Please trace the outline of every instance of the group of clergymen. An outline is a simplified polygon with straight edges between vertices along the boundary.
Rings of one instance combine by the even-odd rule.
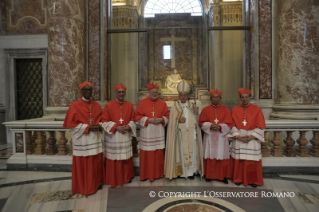
[[[103,111],[99,103],[91,100],[93,86],[90,82],[86,81],[79,85],[82,92],[83,98],[71,104],[62,126],[71,130],[73,144],[72,187],[72,193],[77,197],[93,194],[105,183],[114,187],[129,183],[135,177],[133,168],[132,137],[136,135],[136,124],[140,125],[140,151],[139,164],[141,181],[149,180],[153,181],[164,176],[169,179],[180,177],[192,179],[196,176],[205,177],[206,181],[219,180],[228,185],[228,179],[232,179],[236,185],[252,186],[263,185],[261,150],[260,142],[264,142],[265,121],[261,109],[257,106],[250,103],[251,91],[242,87],[238,90],[241,104],[232,109],[232,114],[226,106],[221,105],[222,93],[216,89],[210,91],[212,105],[205,107],[200,114],[197,106],[189,100],[190,85],[184,80],[178,84],[179,100],[174,102],[170,112],[165,101],[159,99],[158,92],[159,87],[153,83],[146,85],[150,96],[140,101],[135,112],[132,103],[124,100],[127,89],[122,83],[114,86],[116,99],[107,103]],[[101,139],[101,131],[105,131],[104,135],[105,147],[105,160],[103,154],[103,147]],[[166,140],[165,138],[165,127],[168,123]],[[232,140],[230,154],[229,147],[229,140]],[[203,139],[201,131],[205,132]]]

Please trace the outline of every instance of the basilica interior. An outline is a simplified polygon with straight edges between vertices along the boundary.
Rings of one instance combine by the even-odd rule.
[[[153,211],[319,211],[319,38],[319,1],[312,0],[148,0],[0,0],[0,211]],[[178,97],[176,88],[178,83],[185,79],[191,86],[190,100],[201,109],[210,104],[210,88],[222,91],[222,104],[231,109],[240,103],[237,90],[244,86],[252,91],[251,102],[261,108],[266,121],[265,142],[261,144],[264,185],[256,188],[237,186],[229,180],[228,186],[217,181],[207,182],[198,176],[193,180],[181,178],[170,180],[164,178],[153,181],[139,181],[139,131],[132,141],[134,158],[135,179],[122,187],[112,188],[106,185],[95,194],[79,199],[73,199],[71,191],[72,143],[70,132],[62,126],[69,104],[82,97],[78,86],[86,79],[94,84],[93,97],[104,109],[105,104],[115,98],[113,86],[122,82],[127,88],[125,100],[131,102],[135,108],[140,101],[148,96],[146,85],[150,83],[158,84],[160,96],[170,108]]]

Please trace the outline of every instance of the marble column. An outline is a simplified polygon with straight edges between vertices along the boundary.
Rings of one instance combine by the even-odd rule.
[[[210,88],[213,89],[217,88],[223,92],[223,104],[231,108],[238,104],[238,94],[237,89],[242,87],[243,77],[243,32],[240,30],[211,30],[209,33],[209,51],[210,59],[209,57],[210,65],[211,80]],[[219,3],[212,3],[209,12],[209,27],[220,26],[242,26],[242,2],[227,2],[225,3],[221,2]]]
[[[274,27],[277,33],[277,52],[278,56],[277,67],[277,104],[273,107],[274,111],[270,116],[274,119],[281,119],[285,118],[292,119],[312,119],[319,118],[319,98],[318,87],[319,77],[318,73],[319,61],[319,41],[318,37],[319,17],[319,5],[317,1],[303,0],[290,0],[289,3],[286,1],[278,1],[276,6],[277,16],[277,23]]]
[[[85,1],[69,0],[50,0],[48,3],[48,64],[49,86],[49,107],[67,107],[74,101],[80,98],[81,94],[78,85],[85,80],[85,5]]]
[[[113,88],[115,84],[123,83],[127,87],[126,96],[126,100],[130,101],[133,104],[137,104],[138,100],[137,95],[138,87],[137,83],[138,63],[138,33],[115,33],[111,35],[111,98],[114,99],[115,95]],[[133,6],[117,6],[113,7],[112,22],[112,29],[138,29],[138,11],[137,7]]]

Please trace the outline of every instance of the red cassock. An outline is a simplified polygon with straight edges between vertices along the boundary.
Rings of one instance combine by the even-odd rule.
[[[213,159],[208,157],[205,152],[209,152],[217,153],[217,150],[210,151],[208,150],[206,151],[205,148],[209,148],[204,145],[204,172],[206,179],[214,179],[223,180],[225,177],[231,179],[232,177],[232,172],[229,154],[229,146],[228,141],[226,135],[222,136],[222,135],[212,135],[210,142],[213,142],[209,145],[211,149],[212,148],[217,148],[217,145],[223,145],[224,159],[217,159],[215,154],[209,156],[214,157]],[[226,124],[231,130],[232,124],[232,119],[230,110],[225,106],[222,105],[216,106],[209,105],[202,110],[199,121],[199,125],[202,126],[206,122],[214,123],[215,125],[215,120],[219,120],[217,124]],[[206,139],[206,135],[207,137],[211,135],[204,133],[204,142]],[[218,142],[211,140],[213,139],[219,139]],[[215,131],[210,130],[212,134]],[[216,146],[212,144],[216,142]],[[221,134],[221,131],[217,133]],[[206,155],[206,160],[205,158]]]
[[[148,179],[151,181],[153,181],[164,176],[164,158],[165,138],[165,134],[164,127],[167,123],[169,116],[169,111],[165,101],[158,99],[154,101],[147,97],[139,102],[138,107],[137,105],[135,120],[138,121],[145,118],[145,122],[141,129],[140,154],[140,180],[144,180]],[[148,119],[153,117],[157,118],[161,118],[166,117],[166,119],[162,125],[149,126],[153,124],[148,124]],[[155,127],[155,131],[149,131],[148,127]],[[148,137],[144,140],[142,136]]]
[[[233,173],[233,183],[242,183],[246,186],[250,184],[263,185],[262,159],[258,161],[248,160],[243,160],[231,158],[231,161]],[[250,104],[246,107],[242,106],[244,105],[239,105],[233,108],[232,113],[233,125],[238,129],[253,130],[256,128],[265,129],[266,126],[264,117],[260,107]],[[245,125],[243,122],[245,116]],[[238,142],[240,141],[235,141]]]
[[[109,159],[106,152],[106,158],[105,165],[106,169],[105,176],[105,180],[106,184],[111,185],[111,187],[122,186],[126,183],[128,183],[131,179],[135,177],[134,173],[133,162],[133,156],[125,160],[115,160]],[[130,102],[126,101],[119,103],[116,99],[106,104],[103,114],[102,118],[102,122],[114,122],[115,124],[110,131],[115,134],[115,127],[120,126],[128,125],[130,121],[134,121],[135,117],[135,114],[133,106]],[[122,122],[119,120],[123,120]],[[108,149],[105,150],[108,151]]]
[[[73,155],[72,170],[72,193],[74,194],[79,193],[83,195],[87,195],[94,194],[97,190],[101,183],[103,183],[104,168],[103,163],[103,153],[100,153],[96,155],[83,156],[79,156]],[[68,129],[77,127],[80,124],[87,124],[88,126],[83,133],[83,137],[89,134],[89,121],[92,117],[92,124],[98,124],[102,117],[102,110],[100,105],[96,102],[92,100],[90,101],[85,101],[82,99],[76,101],[71,104],[65,118],[63,126]],[[90,106],[92,114],[90,118]]]

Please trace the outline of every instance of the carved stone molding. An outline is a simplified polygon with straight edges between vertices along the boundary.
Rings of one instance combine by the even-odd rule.
[[[138,11],[137,7],[131,6],[119,6],[117,7],[113,7],[113,11],[112,12],[113,16],[112,25],[112,29],[129,29],[138,28]]]
[[[242,6],[241,2],[237,3],[237,2],[226,3],[222,3],[216,2],[217,3],[212,3],[209,12],[208,11],[209,17],[209,26],[216,26],[227,25],[231,24],[234,25],[238,25],[242,23]]]
[[[238,23],[242,23],[242,5],[240,4],[233,4],[229,5],[224,5],[220,6],[222,7],[221,13],[222,17],[222,22],[223,24]]]
[[[209,26],[220,26],[220,18],[221,20],[220,16],[221,14],[220,6],[216,5],[211,5],[211,8],[209,12]]]

